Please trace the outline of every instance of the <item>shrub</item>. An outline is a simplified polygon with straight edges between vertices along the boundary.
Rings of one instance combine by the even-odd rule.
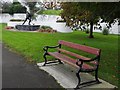
[[[89,29],[88,28],[84,31],[88,34],[89,33]]]
[[[53,29],[49,26],[41,26],[41,29]]]
[[[18,22],[23,21],[25,20],[19,19],[12,19],[9,21],[15,21]]]
[[[109,33],[109,29],[108,28],[104,28],[102,32],[104,36],[105,35],[108,35]]]
[[[52,33],[56,33],[58,31],[51,29],[41,29],[37,31],[40,32],[45,32]]]
[[[40,32],[46,32],[51,33],[58,32],[49,26],[41,26],[39,30],[37,31]]]
[[[55,22],[65,22],[65,20],[64,20],[60,19],[62,20],[58,20]]]

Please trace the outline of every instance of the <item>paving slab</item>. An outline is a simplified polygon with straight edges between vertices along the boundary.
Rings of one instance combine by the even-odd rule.
[[[42,65],[45,63],[38,63],[37,66],[38,64],[39,68],[47,72],[51,75],[56,79],[58,83],[65,88],[75,88],[77,84],[77,80],[76,73],[77,69],[70,66],[70,65],[63,63],[65,64],[57,64],[59,63],[53,64],[48,64],[45,66]],[[83,87],[85,86],[80,87],[80,90],[87,90],[85,89],[90,90],[98,89],[107,90],[105,89],[109,90],[113,90],[117,87],[101,79],[98,79],[103,83],[98,84],[94,84],[89,86]],[[80,73],[82,81],[83,82],[94,80],[94,76],[91,75],[87,73]]]

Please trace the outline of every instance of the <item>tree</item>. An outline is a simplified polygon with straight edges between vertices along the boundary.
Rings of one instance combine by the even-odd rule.
[[[36,6],[36,3],[38,2],[27,2],[27,0],[26,1],[26,3],[25,3],[29,9],[30,11],[31,16],[32,14],[32,19],[36,19],[37,14],[36,16],[35,13],[39,10]]]
[[[8,13],[9,11],[9,7],[13,4],[9,2],[0,2],[0,8],[2,9],[2,13]]]
[[[120,2],[117,2],[116,3],[114,2],[114,3],[103,3],[103,4],[102,3],[97,4],[99,5],[100,15],[102,19],[103,19],[102,22],[107,22],[109,24],[110,27],[112,23],[115,23],[116,21],[118,21],[118,25],[120,25],[120,14],[119,13],[120,13]],[[104,4],[104,5],[103,5]]]
[[[13,15],[15,13],[25,13],[26,12],[26,8],[22,6],[19,2],[15,2],[13,3],[4,3],[2,7],[3,11],[2,9],[2,13],[10,13],[8,14]]]
[[[36,7],[35,6],[37,2],[28,2],[25,4],[29,6],[27,7],[29,7],[31,12],[35,13],[36,11]]]
[[[32,20],[34,17],[35,19],[34,14],[38,9],[35,7],[36,3],[37,2],[28,2],[25,0],[23,1],[25,2],[13,2],[11,5],[10,7],[9,5],[9,9],[7,6],[7,13],[10,13],[8,14],[13,15],[15,13],[26,13],[26,11],[30,12],[32,16]]]
[[[8,12],[11,16],[12,15],[15,13],[25,13],[26,12],[26,8],[22,6],[19,2],[15,2],[9,7]]]
[[[115,22],[117,18],[118,21],[120,21],[119,18],[120,20],[119,12],[120,14],[120,3],[110,3],[94,2],[64,2],[66,3],[62,3],[61,6],[63,9],[63,11],[61,15],[63,19],[64,18],[66,21],[66,23],[67,25],[72,27],[73,26],[77,26],[75,25],[79,26],[86,25],[84,24],[90,25],[90,33],[89,38],[93,38],[93,25],[95,24],[99,25],[100,18],[101,20],[102,18],[102,22],[106,22],[109,23],[109,27],[110,25],[110,24]]]

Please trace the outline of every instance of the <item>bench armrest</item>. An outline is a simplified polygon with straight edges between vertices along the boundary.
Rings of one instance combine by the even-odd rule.
[[[59,45],[55,46],[45,46],[44,45],[43,50],[47,52],[49,48],[56,48],[61,46]]]
[[[89,62],[93,61],[99,58],[99,56],[94,57],[96,58],[92,58],[88,60],[82,59],[78,59],[78,61]]]
[[[79,65],[77,66],[82,67],[83,63],[85,62],[89,62],[93,61],[100,58],[98,57],[100,56],[96,56],[96,57],[88,60],[78,59],[76,63],[76,65]],[[97,64],[98,66],[98,63]]]

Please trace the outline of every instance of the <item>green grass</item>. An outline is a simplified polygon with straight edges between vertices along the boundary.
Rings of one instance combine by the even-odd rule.
[[[0,24],[0,41],[2,41],[2,24]]]
[[[52,46],[57,45],[58,40],[65,40],[76,43],[83,44],[97,48],[99,48],[102,50],[101,57],[99,72],[99,77],[113,84],[118,86],[118,73],[120,74],[120,72],[118,72],[118,38],[120,36],[116,35],[103,35],[99,33],[94,33],[94,37],[96,38],[91,39],[87,38],[88,36],[89,35],[84,32],[79,31],[75,31],[71,33],[52,33],[54,34],[49,33],[45,33],[25,32],[16,32],[5,30],[5,26],[7,25],[3,24],[0,24],[0,28],[3,25],[3,41],[7,46],[15,51],[16,51],[27,58],[36,62],[42,62],[44,61],[43,56],[44,50],[43,52],[43,47],[47,45],[48,45]]]
[[[51,15],[60,15],[60,14],[62,10],[46,10],[38,12],[38,14],[42,14]]]

